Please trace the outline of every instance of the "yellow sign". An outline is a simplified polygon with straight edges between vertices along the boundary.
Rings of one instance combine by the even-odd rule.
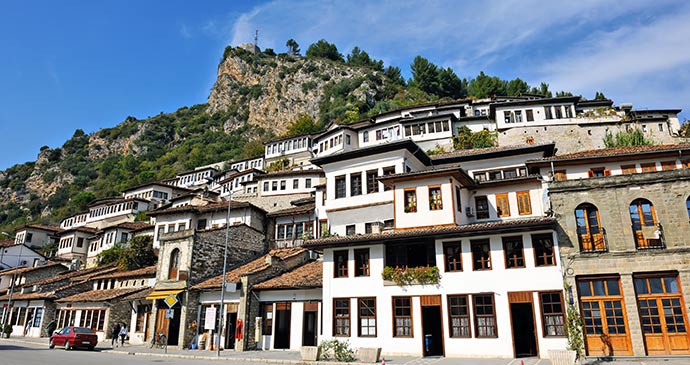
[[[169,306],[167,307],[172,308],[178,302],[176,294],[169,294],[163,301]]]

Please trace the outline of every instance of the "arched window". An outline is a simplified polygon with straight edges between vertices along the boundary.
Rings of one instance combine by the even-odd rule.
[[[603,229],[600,222],[599,212],[595,205],[585,203],[580,205],[576,208],[575,213],[577,228],[577,232],[579,240],[581,252],[598,252],[607,251],[607,246],[604,238]]]
[[[631,222],[637,249],[658,248],[662,248],[661,232],[656,219],[654,207],[651,202],[645,199],[635,199],[630,205],[629,207]]]
[[[178,276],[179,266],[179,248],[178,250],[177,248],[172,251],[170,255],[169,268],[169,272],[168,279],[171,280],[177,280]]]

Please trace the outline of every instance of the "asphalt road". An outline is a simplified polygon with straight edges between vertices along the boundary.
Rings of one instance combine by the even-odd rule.
[[[77,350],[66,351],[63,349],[48,349],[47,345],[43,346],[16,343],[0,342],[0,365],[104,365],[108,364],[129,365],[152,365],[150,364],[163,365],[169,364],[182,365],[221,364],[219,361],[209,361],[189,359],[169,358],[163,358],[147,356],[135,356],[120,354],[116,354],[102,353],[97,350],[92,352],[91,351]],[[222,361],[226,364],[241,364],[241,362]]]

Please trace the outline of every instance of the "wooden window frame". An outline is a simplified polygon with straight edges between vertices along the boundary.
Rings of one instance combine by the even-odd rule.
[[[462,212],[462,205],[461,190],[459,186],[455,185],[454,184],[455,202],[456,206],[456,210],[459,212]]]
[[[577,206],[575,210],[576,230],[580,246],[580,252],[603,252],[607,251],[606,243],[604,237],[604,230],[602,226],[598,208],[592,204],[585,203]],[[592,231],[591,219],[590,215],[594,212],[597,225],[598,232],[594,233]],[[578,221],[578,212],[583,211],[584,226],[581,226]],[[585,230],[585,233],[580,233],[581,228]]]
[[[378,170],[370,170],[366,171],[366,192],[367,194],[378,193],[379,191],[379,183],[377,179],[378,177]]]
[[[168,270],[167,280],[177,280],[179,271],[180,251],[178,248],[174,248],[169,255]]]
[[[498,217],[510,217],[511,214],[510,209],[510,201],[508,193],[495,193],[496,211]]]
[[[473,271],[487,271],[492,270],[491,255],[491,250],[490,239],[486,238],[484,239],[480,239],[470,240],[470,250],[472,254],[472,267]],[[486,259],[482,258],[478,260],[475,254],[477,249],[484,251],[481,247],[476,249],[474,248],[479,245],[484,246],[485,243],[488,248],[488,251],[483,253],[488,257]]]
[[[393,175],[396,173],[395,170],[395,166],[387,166],[382,168],[382,176]],[[388,186],[384,184],[384,191],[387,191],[392,190],[392,187]]]
[[[567,170],[556,170],[554,171],[554,175],[553,177],[554,181],[567,181]]]
[[[610,170],[605,168],[606,167],[593,167],[588,170],[588,177],[593,178],[591,177],[601,177],[610,176],[611,174]],[[596,174],[601,173],[601,175],[599,176]]]
[[[349,250],[336,250],[333,252],[334,274],[334,278],[346,278],[349,276],[349,272],[348,268],[349,264]],[[344,266],[340,266],[343,262],[338,262],[338,257],[344,257]]]
[[[661,161],[661,171],[666,171],[673,170],[677,169],[677,165],[675,160],[672,160],[668,161]]]
[[[472,338],[472,325],[470,309],[471,302],[470,301],[469,295],[463,294],[456,294],[447,296],[448,308],[448,316],[449,338]],[[459,318],[461,323],[463,318],[466,319],[466,326],[462,326],[462,324],[458,327],[461,334],[463,332],[461,328],[466,327],[467,336],[459,335],[454,335],[454,330],[453,330],[456,326],[453,325],[453,318]],[[456,307],[460,308],[465,307],[467,315],[458,314],[454,315],[452,310]],[[465,298],[465,305],[455,305],[451,303],[453,299],[457,298]]]
[[[490,217],[490,210],[489,206],[488,197],[486,196],[475,196],[475,213],[476,219],[489,219]],[[479,210],[480,202],[481,202],[485,203],[486,209]],[[480,216],[480,211],[482,215]]]
[[[362,175],[361,171],[356,173],[351,173],[350,176],[350,196],[357,196],[362,195],[363,192]]]
[[[563,291],[544,291],[542,292],[538,292],[540,307],[542,318],[542,331],[543,337],[552,337],[550,338],[559,337],[567,337],[567,329],[565,317],[565,308],[563,296]],[[547,313],[546,309],[545,304],[548,304],[552,306],[556,302],[545,302],[543,295],[554,295],[558,295],[561,312],[551,312]],[[562,319],[560,326],[558,325],[548,324],[546,318],[547,315],[554,316],[560,315]],[[562,334],[549,334],[548,328],[554,327],[558,333],[558,327],[562,327]]]
[[[503,252],[504,250],[505,265],[506,269],[526,268],[524,252],[524,244],[522,236],[504,236],[502,238]],[[519,240],[519,250],[512,247],[507,246],[511,243]],[[509,255],[509,250],[518,252],[519,251],[519,255]]]
[[[366,277],[370,276],[370,248],[365,248],[361,249],[354,249],[355,270],[354,277]],[[362,259],[365,254],[366,256],[366,263]]]
[[[526,109],[525,113],[526,115],[526,121],[530,122],[534,121],[534,117],[533,110],[531,109]]]
[[[335,176],[335,182],[334,186],[335,190],[334,197],[336,199],[346,198],[347,196],[347,184],[346,177],[345,175]],[[339,183],[342,183],[342,190],[339,186]]]
[[[628,175],[635,174],[637,173],[637,169],[636,164],[630,164],[628,165],[621,165],[621,171],[623,175]]]
[[[438,210],[443,210],[443,206],[442,189],[440,185],[434,185],[432,186],[428,186],[429,209],[429,210],[433,211]],[[438,200],[434,201],[432,193],[432,191],[434,191],[437,190],[438,192]]]
[[[357,298],[357,307],[358,319],[357,323],[358,333],[358,337],[364,337],[373,338],[377,337],[378,330],[377,327],[378,320],[377,319],[377,308],[376,297],[364,297],[360,298]],[[372,319],[373,317],[374,323],[373,328],[374,334],[362,335],[362,319]],[[373,301],[373,316],[362,316],[363,310],[363,301]],[[373,326],[364,326],[370,329]],[[365,309],[371,309],[369,306]]]
[[[531,203],[531,199],[530,190],[520,191],[516,192],[517,201],[518,205],[518,211],[519,215],[532,215]]]
[[[655,161],[651,163],[641,163],[640,165],[642,174],[643,173],[654,172],[658,172]]]
[[[350,298],[333,298],[333,337],[351,337],[351,302]],[[347,310],[347,315],[339,316],[337,310]],[[346,321],[347,325],[338,325],[338,320]],[[338,329],[342,329],[345,333],[338,333]],[[347,303],[346,307],[341,305]],[[340,301],[341,306],[338,305]]]
[[[403,194],[404,212],[407,213],[414,213],[418,211],[418,203],[416,191],[416,188],[409,188],[403,190]],[[413,197],[412,201],[408,200],[408,195]]]
[[[532,234],[531,237],[532,246],[534,253],[535,267],[548,267],[557,265],[555,242],[551,233],[543,233],[539,234]],[[551,244],[551,255],[539,255],[537,247],[536,242],[538,242],[536,238],[540,238],[538,237],[543,236],[544,238],[549,237]],[[544,263],[539,263],[540,259],[544,259]],[[547,262],[549,259],[551,262]]]
[[[494,293],[483,293],[479,294],[472,295],[472,301],[474,317],[474,330],[475,338],[498,338],[498,330],[496,313],[495,304],[495,297]],[[492,313],[490,315],[482,314],[478,314],[478,307],[480,306],[477,302],[480,297],[491,297],[491,309]],[[481,335],[480,332],[479,318],[493,318],[493,326],[482,325],[481,328],[493,328],[493,335]],[[489,307],[485,304],[481,304],[481,307]]]
[[[462,241],[451,241],[449,242],[443,242],[444,264],[444,272],[463,272],[462,261]],[[455,249],[453,248],[458,248],[457,257],[455,252],[449,250]]]
[[[393,330],[392,337],[397,338],[414,338],[414,320],[412,297],[410,296],[392,296],[392,318],[393,322],[392,329]],[[399,318],[409,318],[410,323],[409,328],[410,335],[397,335],[397,330],[396,319]],[[409,308],[409,315],[405,316],[399,316],[395,313],[397,308]],[[405,306],[396,306],[396,301],[397,299],[409,301],[409,305]],[[402,328],[406,328],[409,326],[405,326]]]

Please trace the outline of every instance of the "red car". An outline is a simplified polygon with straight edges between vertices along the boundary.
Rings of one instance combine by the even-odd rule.
[[[90,349],[88,350],[93,350],[97,344],[97,336],[91,329],[82,327],[77,327],[69,326],[71,327],[66,327],[50,336],[49,348],[53,348],[56,346],[63,346],[67,350],[80,347]]]

